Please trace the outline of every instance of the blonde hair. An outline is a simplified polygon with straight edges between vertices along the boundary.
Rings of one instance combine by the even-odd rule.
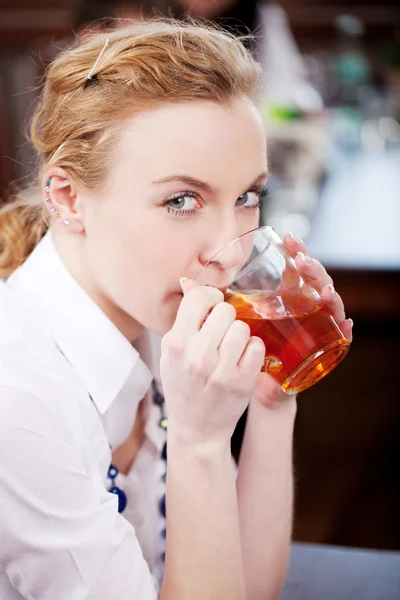
[[[139,23],[124,29],[94,35],[87,39],[79,41],[58,56],[48,69],[40,99],[32,120],[30,132],[32,141],[41,158],[42,166],[39,176],[50,167],[57,166],[65,168],[74,180],[93,190],[100,189],[105,181],[114,145],[124,120],[144,110],[150,110],[163,103],[204,99],[227,103],[237,96],[245,96],[258,103],[261,87],[261,70],[241,40],[214,27],[168,20],[152,20]],[[49,218],[40,193],[20,195],[0,210],[0,277],[6,277],[23,262],[49,227]],[[108,43],[90,81],[88,77],[108,39]]]

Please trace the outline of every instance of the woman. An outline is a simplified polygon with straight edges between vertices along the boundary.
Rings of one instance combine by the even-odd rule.
[[[287,565],[292,516],[292,435],[296,406],[295,397],[286,397],[266,375],[259,375],[265,348],[235,316],[219,289],[197,286],[192,277],[228,241],[257,226],[259,199],[265,186],[267,165],[263,127],[256,105],[260,88],[260,69],[239,41],[225,33],[197,26],[150,22],[107,34],[96,35],[60,55],[50,67],[32,125],[32,139],[41,156],[40,195],[10,203],[1,215],[1,275],[9,277],[0,289],[0,450],[1,546],[0,595],[3,599],[68,600],[113,598],[179,600],[213,598],[262,600],[278,597]],[[306,278],[311,278],[349,337],[351,328],[323,266],[307,257],[302,242],[286,236],[286,244]],[[230,454],[230,438],[240,416],[249,404],[249,415],[236,482]],[[160,589],[164,539],[165,422],[161,383],[168,412],[168,459],[165,568]],[[157,336],[162,336],[161,361],[157,355]]]

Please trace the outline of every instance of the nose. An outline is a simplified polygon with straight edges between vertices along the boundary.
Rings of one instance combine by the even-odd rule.
[[[210,229],[206,235],[207,242],[204,245],[203,250],[199,258],[203,267],[211,262],[220,264],[224,268],[229,268],[233,266],[241,260],[242,254],[240,243],[234,242],[241,234],[236,223],[228,225],[219,223],[216,227]]]
[[[232,282],[242,266],[248,253],[245,247],[247,241],[238,239],[245,232],[239,230],[236,222],[223,226],[219,226],[208,233],[208,243],[204,245],[204,249],[199,258],[202,268],[202,275],[207,277],[208,283],[221,287],[228,285]]]

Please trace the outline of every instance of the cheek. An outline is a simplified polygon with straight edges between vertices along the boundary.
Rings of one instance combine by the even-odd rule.
[[[254,229],[258,227],[260,223],[260,210],[249,210],[250,215],[248,218],[248,220],[250,224],[249,230]]]
[[[244,209],[237,211],[236,219],[238,226],[238,232],[240,236],[246,233],[259,227],[260,223],[260,210]]]
[[[242,269],[250,257],[251,254],[254,247],[254,235],[246,235],[242,238],[240,243],[243,257],[242,260],[242,265],[241,267]],[[258,223],[256,226],[257,227]]]
[[[118,306],[146,327],[159,333],[164,333],[172,327],[181,299],[179,281],[180,277],[189,275],[193,270],[192,263],[197,259],[193,241],[199,237],[188,224],[166,222],[162,214],[154,211],[139,211],[130,214],[126,211],[114,210],[111,214],[98,216],[87,236],[90,264],[97,280],[108,297]],[[200,239],[204,237],[204,231]]]
[[[149,312],[160,310],[160,306],[171,293],[179,290],[179,279],[182,275],[183,265],[185,261],[185,254],[181,249],[186,245],[180,244],[178,240],[148,225],[139,226],[136,222],[135,226],[126,227],[126,225],[108,229],[103,239],[99,235],[91,248],[91,259],[92,267],[101,283],[115,302],[131,314],[135,312],[137,307],[141,313],[146,306]],[[169,301],[167,305],[169,310]]]

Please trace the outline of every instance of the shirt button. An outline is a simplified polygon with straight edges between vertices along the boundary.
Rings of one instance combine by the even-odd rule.
[[[123,512],[126,506],[127,502],[127,498],[125,492],[116,486],[114,486],[108,491],[118,496],[118,512],[121,513]]]
[[[113,479],[115,479],[118,474],[118,470],[114,465],[110,465],[108,473],[108,478]]]

